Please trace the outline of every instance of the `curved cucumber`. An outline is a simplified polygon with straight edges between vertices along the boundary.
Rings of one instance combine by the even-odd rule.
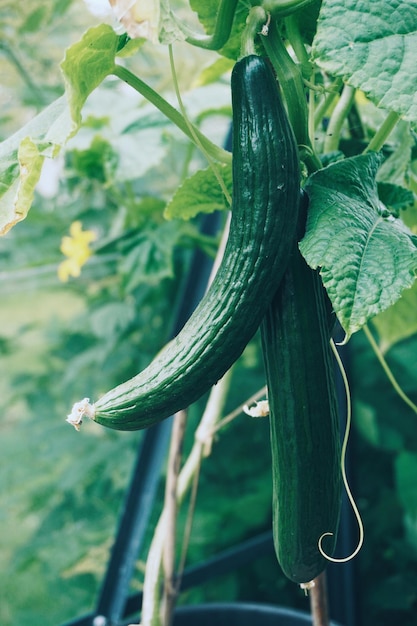
[[[334,360],[330,345],[329,310],[327,296],[318,273],[309,268],[297,248],[293,253],[282,282],[269,308],[261,326],[262,342],[268,389],[273,480],[273,532],[275,549],[279,563],[288,578],[297,583],[308,583],[326,568],[327,560],[319,553],[318,542],[323,533],[331,532],[334,536],[323,540],[323,547],[329,555],[333,551],[337,531],[341,501],[341,481],[339,427],[334,378]]]
[[[230,231],[222,262],[208,291],[191,317],[180,332],[156,357],[147,368],[130,380],[109,391],[94,404],[90,415],[97,423],[119,430],[133,430],[145,428],[194,402],[214,385],[238,358],[257,329],[280,282],[295,240],[300,177],[298,151],[274,75],[265,59],[252,55],[237,61],[232,74],[233,144],[233,201]]]

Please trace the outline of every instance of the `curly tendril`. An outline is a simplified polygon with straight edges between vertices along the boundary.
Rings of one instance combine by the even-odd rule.
[[[327,536],[334,536],[333,532],[326,532],[321,535],[318,541],[318,548],[322,556],[329,561],[335,563],[344,563],[350,561],[358,554],[362,547],[364,539],[364,529],[362,520],[358,509],[351,491],[349,485],[346,473],[346,455],[347,447],[351,426],[352,411],[350,390],[346,372],[333,340],[331,340],[331,346],[341,373],[346,393],[347,407],[346,427],[341,452],[341,466],[342,478],[347,495],[358,523],[359,531],[359,540],[356,548],[349,556],[341,558],[336,558],[331,556],[326,553],[322,546],[323,539]]]

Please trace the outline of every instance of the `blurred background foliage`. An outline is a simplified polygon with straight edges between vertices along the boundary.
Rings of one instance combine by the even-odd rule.
[[[0,451],[2,470],[0,476],[0,623],[4,626],[20,623],[38,626],[55,626],[92,609],[105,568],[141,433],[113,432],[85,423],[81,437],[64,422],[73,402],[85,396],[95,397],[143,368],[168,338],[174,308],[180,296],[192,251],[198,247],[213,258],[219,238],[200,235],[198,219],[185,222],[163,220],[163,209],[181,180],[203,163],[193,148],[161,115],[126,88],[108,79],[90,98],[85,109],[83,127],[57,160],[46,163],[30,215],[0,241],[0,347],[3,375],[0,380]],[[353,393],[355,427],[351,450],[355,496],[365,520],[365,546],[355,562],[358,594],[362,624],[412,626],[417,608],[417,417],[397,398],[362,334],[356,335],[349,344],[348,361]],[[23,5],[5,0],[0,5],[0,139],[5,139],[64,91],[59,68],[66,47],[80,38],[85,29],[97,22],[81,0],[39,0]],[[268,423],[242,417],[221,432],[212,455],[203,468],[189,558],[191,564],[270,526],[270,467]],[[210,69],[217,56],[197,49],[192,51],[176,46],[179,78],[191,119],[201,119],[205,131],[219,144],[225,141],[229,120],[230,100],[228,79],[212,82]],[[306,608],[306,599],[285,580],[272,556],[259,559],[239,572],[185,593],[181,602],[242,599],[272,602]],[[78,278],[62,283],[58,277],[58,266],[64,259],[59,246],[75,220],[94,233],[93,253]],[[233,408],[264,385],[258,338],[254,339],[237,365],[227,409]],[[140,76],[169,98],[173,94],[166,48],[144,45],[139,55],[128,60]],[[390,345],[386,357],[406,392],[417,403],[417,336]],[[199,402],[190,411],[188,446],[203,405]],[[146,549],[139,560],[133,589],[140,588]]]

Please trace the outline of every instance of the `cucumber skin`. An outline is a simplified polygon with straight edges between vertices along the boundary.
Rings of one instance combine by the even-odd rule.
[[[298,204],[300,177],[298,150],[276,82],[267,60],[251,54],[237,62],[232,73],[233,145],[233,198],[230,230],[223,260],[208,292],[178,335],[159,353],[147,368],[130,380],[118,386],[99,399],[94,406],[94,420],[102,425],[119,430],[135,430],[145,428],[190,405],[210,389],[236,361],[256,331],[281,280],[294,242],[298,218]]]
[[[323,547],[328,554],[332,554],[335,545],[341,505],[341,485],[339,422],[334,377],[335,365],[330,343],[329,306],[327,296],[318,273],[307,266],[297,247],[293,253],[282,282],[268,310],[261,327],[261,334],[268,389],[273,480],[273,532],[275,551],[282,570],[289,579],[297,583],[308,583],[324,570],[328,562],[318,551],[318,542],[323,533],[330,532],[334,535],[323,540]]]

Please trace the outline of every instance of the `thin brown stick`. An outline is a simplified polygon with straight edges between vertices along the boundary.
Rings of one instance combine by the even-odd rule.
[[[185,411],[181,411],[176,414],[174,418],[170,446],[168,461],[164,508],[166,512],[167,520],[167,534],[165,541],[163,556],[164,582],[163,601],[162,600],[163,612],[163,622],[164,626],[170,626],[175,605],[177,593],[177,587],[175,579],[175,557],[177,510],[178,506],[177,499],[177,492],[178,476],[180,471],[183,442],[187,415]]]
[[[315,578],[309,590],[310,604],[311,611],[313,622],[313,626],[329,626],[328,602],[327,595],[326,575],[323,571],[320,575]]]

